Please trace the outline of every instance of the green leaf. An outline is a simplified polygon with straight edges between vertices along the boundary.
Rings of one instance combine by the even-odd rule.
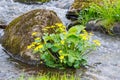
[[[74,66],[74,68],[80,68],[80,62],[79,61],[75,61]]]
[[[70,63],[74,63],[75,59],[72,55],[68,55],[68,60]]]
[[[76,43],[79,42],[79,37],[75,36],[77,35],[72,34],[67,37],[67,41],[70,42]]]
[[[71,68],[72,64],[73,63],[68,62],[67,61],[68,66],[70,66]]]
[[[54,46],[52,47],[51,48],[53,52],[58,52],[59,48],[55,46]]]
[[[87,60],[83,58],[80,60],[80,64],[82,65],[86,65],[87,64]]]
[[[44,60],[45,64],[50,67],[55,67],[53,57],[52,59],[51,55],[46,52],[45,53],[41,55],[41,59]]]
[[[62,40],[63,40],[65,36],[66,35],[60,34],[61,41]]]
[[[82,51],[83,50],[83,46],[84,44],[80,42],[79,42],[77,46],[79,51]]]
[[[53,45],[51,43],[47,43],[46,46],[47,48],[51,48]]]
[[[46,52],[43,54],[41,54],[41,59],[45,60],[47,57],[48,53]]]
[[[46,60],[46,65],[50,67],[54,67],[52,68],[56,67],[56,66],[53,61],[49,61],[51,60],[47,61]]]
[[[72,26],[74,27],[70,28],[68,32],[71,33],[75,34],[79,34],[85,27],[81,25],[75,25],[77,26]]]

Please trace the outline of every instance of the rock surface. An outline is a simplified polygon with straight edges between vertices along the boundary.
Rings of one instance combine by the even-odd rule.
[[[108,28],[108,30],[104,27],[103,22],[105,21],[89,21],[86,25],[86,30],[89,31],[99,31],[106,34],[115,35],[120,36],[120,23],[118,22],[117,22],[112,25],[110,25],[114,28],[109,30]]]
[[[20,2],[30,4],[41,2],[42,3],[50,1],[51,0],[13,0],[16,2]]]
[[[38,36],[36,37],[41,37],[43,34],[43,30],[42,30],[44,27],[54,25],[56,23],[62,23],[60,19],[57,16],[55,12],[51,10],[41,9],[37,9],[32,11],[31,11],[20,16],[12,21],[5,30],[4,36],[3,37],[2,44],[5,49],[10,52],[10,54],[13,58],[18,59],[25,63],[29,64],[33,64],[34,65],[39,64],[39,56],[34,54],[32,54],[32,50],[28,50],[27,47],[27,46],[31,44],[31,43],[34,39],[32,38],[34,37],[30,35],[34,32],[38,32]]]

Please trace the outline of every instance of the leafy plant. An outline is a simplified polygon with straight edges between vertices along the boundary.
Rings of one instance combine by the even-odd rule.
[[[48,66],[54,68],[62,68],[69,67],[80,68],[81,65],[86,65],[87,61],[86,62],[85,55],[87,54],[94,49],[95,49],[96,46],[100,46],[100,42],[98,40],[91,42],[90,41],[91,35],[89,34],[85,31],[83,26],[79,25],[73,27],[68,30],[70,31],[66,31],[65,28],[65,26],[64,25],[60,23],[56,23],[54,26],[50,26],[45,28],[46,29],[43,29],[45,33],[44,34],[42,38],[43,39],[37,38],[35,38],[35,40],[32,44],[28,46],[28,49],[32,48],[34,53],[39,53],[40,57],[45,63]],[[49,31],[50,31],[51,30],[54,32],[50,34],[46,33]],[[34,32],[32,35],[36,35]]]
[[[92,2],[89,7],[86,8],[80,11],[78,20],[84,25],[89,21],[92,20],[97,20],[95,19],[102,20],[103,21],[102,25],[103,25],[105,29],[109,32],[111,29],[112,31],[113,26],[112,26],[115,22],[119,22],[120,20],[120,1],[118,0],[112,0],[114,1],[108,0],[101,0],[101,3],[98,3]]]

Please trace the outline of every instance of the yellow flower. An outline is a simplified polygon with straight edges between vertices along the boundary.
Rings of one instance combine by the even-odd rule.
[[[33,51],[38,51],[40,49],[37,47],[33,49],[35,50]]]
[[[39,49],[43,48],[43,45],[41,45],[37,46],[35,49],[34,47],[34,51],[38,51]]]
[[[61,63],[63,62],[64,56],[65,55],[61,55],[59,58]]]
[[[63,40],[61,40],[61,44],[63,44],[64,46],[65,41]]]
[[[56,26],[51,26],[51,28],[54,28]]]
[[[32,45],[36,45],[38,43],[36,42],[32,42]]]
[[[94,43],[98,46],[102,45],[101,44],[99,40],[93,40]]]
[[[58,58],[61,60],[65,59],[64,58],[64,56],[62,55]]]
[[[46,31],[48,30],[45,28],[41,30]]]
[[[85,33],[87,33],[87,31],[85,30],[81,30]]]
[[[38,33],[36,32],[34,32],[33,31],[32,36],[34,36]]]
[[[26,47],[28,48],[26,49],[31,49],[33,47],[30,45]]]
[[[88,39],[87,36],[89,35],[84,34],[80,34],[80,36],[82,39],[83,40],[87,40]]]
[[[65,30],[63,33],[64,34],[66,34]]]
[[[91,37],[92,36],[95,35],[91,32],[89,33]]]
[[[62,27],[64,25],[61,23],[57,23],[55,24],[59,27]]]
[[[31,44],[32,47],[36,46],[34,45],[36,44]]]
[[[26,47],[29,49],[35,46],[35,43],[33,41],[32,44]]]
[[[62,50],[60,50],[59,53],[62,53]]]
[[[35,44],[40,45],[42,43],[37,43]]]
[[[52,27],[47,27],[44,29],[48,29]]]
[[[39,36],[38,38],[35,38],[35,40],[40,40]]]
[[[58,28],[62,31],[64,31],[64,28],[60,27],[62,28]]]
[[[38,47],[39,49],[44,47],[42,46],[44,45],[39,45]]]

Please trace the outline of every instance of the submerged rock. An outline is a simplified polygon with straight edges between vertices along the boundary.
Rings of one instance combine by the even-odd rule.
[[[28,4],[41,2],[42,3],[51,1],[49,0],[13,0],[16,2],[28,3]]]
[[[26,63],[29,64],[35,64],[33,65],[39,64],[39,61],[40,59],[38,55],[32,53],[32,50],[28,50],[27,47],[27,46],[31,44],[31,43],[34,39],[34,37],[30,35],[34,32],[37,32],[38,33],[38,37],[41,37],[43,34],[43,30],[42,30],[44,27],[54,25],[56,23],[62,23],[61,21],[56,14],[56,13],[51,10],[39,9],[36,10],[34,10],[24,14],[15,19],[9,24],[5,30],[5,31],[2,42],[2,46],[9,52],[6,53],[10,52],[10,56],[11,56],[16,59]]]
[[[3,29],[4,29],[8,26],[4,24],[0,24],[0,28]]]
[[[108,26],[112,26],[112,28],[110,29],[105,28],[103,24],[105,22],[102,20],[97,20],[99,21],[93,20],[93,21],[89,21],[86,25],[86,30],[89,31],[100,31],[100,32],[112,35],[116,35],[120,36],[120,23],[118,22],[116,22]]]

